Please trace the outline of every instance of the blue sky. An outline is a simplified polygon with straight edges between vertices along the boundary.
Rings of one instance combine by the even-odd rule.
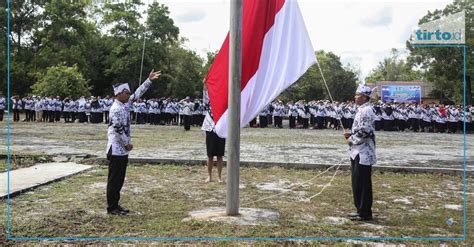
[[[314,47],[317,50],[331,51],[340,56],[344,65],[349,63],[354,67],[360,69],[362,78],[366,77],[369,72],[385,57],[389,55],[392,48],[396,48],[405,53],[405,43],[412,31],[417,26],[418,20],[428,12],[437,9],[442,9],[453,0],[394,0],[390,1],[380,0],[363,1],[347,0],[298,0],[304,19]],[[170,8],[170,15],[175,21],[180,30],[181,36],[189,39],[184,45],[189,49],[195,50],[199,54],[204,57],[207,51],[214,51],[219,49],[229,29],[229,18],[230,0],[160,0]]]

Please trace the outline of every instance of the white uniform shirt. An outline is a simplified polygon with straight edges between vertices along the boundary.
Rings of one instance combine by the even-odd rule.
[[[22,101],[19,99],[17,99],[13,97],[11,98],[12,102],[12,109],[14,110],[18,109],[16,110],[22,110]]]
[[[279,103],[275,104],[274,107],[273,116],[280,116],[278,117],[284,116],[285,110],[283,105]]]
[[[37,112],[39,112],[43,110],[43,99],[40,99],[36,101],[34,106],[34,110]]]
[[[297,108],[296,104],[288,104],[288,110],[289,108],[288,114],[289,118],[290,116],[293,117],[297,117],[298,115],[298,106]]]
[[[359,107],[355,116],[351,131],[351,135],[348,140],[349,140],[349,154],[351,159],[355,159],[358,154],[360,159],[359,164],[364,165],[376,165],[375,138],[375,126],[374,128],[375,115],[374,110],[371,104],[367,102]]]
[[[0,97],[0,110],[4,110],[5,108],[5,98],[4,97]]]
[[[184,100],[183,100],[178,104],[181,106],[180,109],[180,114],[183,115],[192,115],[192,114],[194,107],[194,103],[192,102],[187,102]]]

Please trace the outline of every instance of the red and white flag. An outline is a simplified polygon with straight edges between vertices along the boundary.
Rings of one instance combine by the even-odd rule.
[[[251,120],[267,105],[282,92],[291,85],[301,76],[305,73],[308,68],[316,62],[315,52],[313,48],[298,5],[296,0],[243,0],[242,47],[241,104],[241,127],[245,126]],[[225,40],[208,73],[206,80],[216,133],[221,137],[227,137],[228,118],[229,43],[229,34]]]

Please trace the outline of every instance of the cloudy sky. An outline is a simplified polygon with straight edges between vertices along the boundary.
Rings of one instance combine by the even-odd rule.
[[[363,78],[385,57],[389,54],[393,47],[405,52],[405,41],[409,38],[411,31],[417,24],[419,19],[429,11],[437,9],[442,9],[453,0],[367,0],[363,1],[341,0],[298,0],[303,16],[315,50],[331,51],[340,56],[344,64],[349,63],[359,69]],[[195,51],[204,57],[207,51],[214,51],[219,49],[229,29],[229,20],[230,0],[160,0],[170,8],[170,15],[175,21],[180,30],[180,34],[188,39],[186,47]]]

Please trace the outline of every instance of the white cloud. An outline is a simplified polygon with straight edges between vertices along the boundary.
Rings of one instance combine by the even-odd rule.
[[[206,13],[204,10],[200,9],[189,9],[185,12],[178,15],[176,21],[179,23],[194,22],[198,22],[202,20],[206,17]]]
[[[378,10],[371,16],[366,17],[361,20],[360,23],[364,26],[369,27],[386,26],[391,24],[393,20],[393,11],[391,7],[384,6],[384,7]]]

